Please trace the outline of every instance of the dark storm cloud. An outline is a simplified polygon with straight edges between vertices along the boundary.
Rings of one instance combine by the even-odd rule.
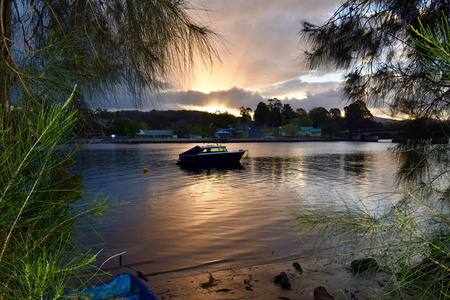
[[[119,94],[115,95],[112,109],[117,110],[123,109],[128,110],[134,109],[147,110],[165,110],[198,109],[213,106],[224,107],[233,114],[232,110],[238,111],[240,106],[249,107],[254,111],[260,101],[268,104],[268,99],[276,97],[284,104],[289,103],[294,109],[299,108],[303,108],[309,110],[315,107],[324,107],[327,109],[338,107],[342,110],[346,103],[341,101],[339,86],[339,82],[308,82],[298,79],[294,79],[268,86],[265,90],[258,92],[238,87],[234,87],[228,90],[215,91],[208,93],[204,93],[200,91],[166,91],[156,95],[150,95],[145,99],[139,101],[126,94]],[[294,95],[300,92],[304,94],[302,98],[293,96],[288,98],[279,95],[288,94]]]
[[[166,104],[168,106],[181,108],[186,107],[192,107],[223,106],[232,109],[238,109],[242,106],[248,107],[255,109],[258,103],[262,101],[266,101],[259,93],[253,92],[236,87],[225,91],[216,91],[208,93],[203,93],[198,91],[178,92],[169,92],[165,94]]]
[[[264,96],[257,92],[253,92],[235,87],[229,90],[207,93],[197,92],[199,91],[180,92],[176,93],[172,92],[167,93],[163,96],[166,100],[164,105],[165,109],[172,109],[176,110],[191,107],[222,106],[232,109],[238,110],[240,106],[249,107],[254,111],[260,101],[267,104],[270,97]],[[320,88],[316,88],[317,92],[314,94],[308,93],[306,99],[290,98],[292,99],[279,98],[283,104],[289,103],[294,109],[298,108],[302,108],[309,110],[313,108],[322,106],[328,109],[337,107],[342,110],[345,105],[340,99],[340,93],[335,84],[331,84],[327,90],[324,85],[317,84]]]
[[[149,97],[146,101],[142,101],[140,105],[136,106],[137,101],[129,96],[125,95],[116,95],[114,105],[109,109],[118,110],[131,110],[138,109],[147,111],[152,109],[161,110],[180,110],[184,109],[189,110],[197,109],[201,107],[216,106],[221,106],[226,107],[229,112],[238,111],[240,106],[249,107],[254,111],[260,102],[268,103],[269,96],[264,96],[257,92],[254,92],[240,88],[235,87],[229,90],[206,93],[195,91],[186,91],[176,92],[172,91],[164,92],[156,96]],[[329,83],[328,87],[322,83],[312,83],[314,87],[308,88],[309,84],[305,82],[300,82],[308,90],[315,90],[314,94],[308,92],[305,99],[291,98],[279,98],[283,104],[290,104],[293,109],[302,108],[308,111],[315,107],[324,107],[328,110],[331,108],[340,108],[342,112],[347,103],[341,101],[340,92],[335,83]],[[292,84],[291,90],[297,86],[294,81],[290,81],[286,85]]]

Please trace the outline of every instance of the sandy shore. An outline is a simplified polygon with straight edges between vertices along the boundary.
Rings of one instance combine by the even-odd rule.
[[[162,299],[282,299],[301,300],[314,299],[313,292],[315,287],[322,286],[336,299],[369,299],[368,294],[387,288],[385,285],[388,280],[388,274],[380,273],[356,277],[351,275],[349,264],[331,263],[326,259],[308,261],[299,259],[289,260],[275,262],[238,268],[231,268],[209,272],[208,270],[194,270],[154,275],[148,277],[148,286]],[[284,271],[290,280],[291,290],[284,289],[279,285],[274,283],[274,277]],[[301,274],[293,267],[293,262],[299,262],[303,270]]]

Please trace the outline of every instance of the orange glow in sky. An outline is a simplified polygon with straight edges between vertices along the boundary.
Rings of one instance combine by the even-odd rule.
[[[188,72],[173,82],[173,92],[169,95],[174,99],[182,99],[177,104],[177,108],[206,111],[211,113],[226,112],[239,116],[239,107],[248,107],[255,110],[260,102],[268,103],[269,98],[278,98],[284,104],[290,104],[293,109],[302,108],[308,111],[315,107],[338,108],[342,111],[346,103],[341,101],[341,93],[338,86],[342,81],[344,73],[331,70],[310,70],[306,68],[301,55],[307,48],[299,36],[299,20],[304,19],[314,19],[314,24],[325,20],[334,13],[339,4],[337,0],[319,0],[314,2],[289,0],[283,1],[255,0],[239,1],[201,0],[208,10],[207,16],[199,12],[195,14],[201,22],[210,23],[210,28],[220,35],[225,42],[222,49],[219,62],[208,68],[198,64]],[[173,95],[178,92],[181,96]]]
[[[213,106],[215,105],[207,106],[194,106],[186,105],[182,107],[187,110],[202,111],[203,111],[216,114],[220,113],[220,114],[224,113],[228,113],[236,116],[240,116],[240,113],[238,109],[232,109],[222,106]]]

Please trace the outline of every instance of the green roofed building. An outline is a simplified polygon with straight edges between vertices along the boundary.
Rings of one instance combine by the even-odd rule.
[[[300,127],[300,132],[299,130],[298,135],[303,136],[320,137],[322,136],[322,131],[320,128],[306,127]]]

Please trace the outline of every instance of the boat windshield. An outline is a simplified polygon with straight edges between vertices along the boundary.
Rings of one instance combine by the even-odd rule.
[[[202,149],[202,153],[219,152],[227,152],[227,149],[224,147],[215,147],[211,148],[206,148]]]

